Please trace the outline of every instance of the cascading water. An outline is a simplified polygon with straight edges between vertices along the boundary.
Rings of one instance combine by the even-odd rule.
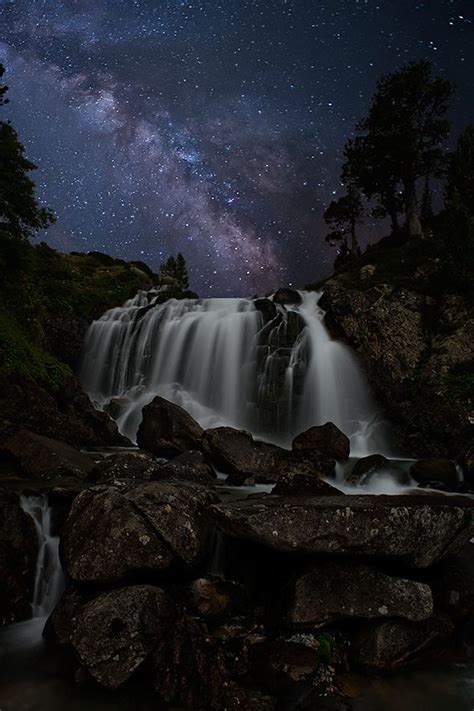
[[[43,618],[48,616],[54,608],[59,598],[63,588],[63,577],[58,553],[59,537],[52,535],[51,509],[46,496],[22,496],[21,505],[23,509],[33,519],[38,539],[38,553],[36,566],[34,590],[32,604],[32,618]]]
[[[258,437],[289,447],[295,435],[313,425],[333,421],[350,437],[353,453],[359,455],[375,452],[388,453],[383,424],[379,419],[366,381],[355,356],[347,346],[331,339],[323,323],[324,312],[317,306],[321,293],[301,292],[301,305],[288,307],[269,304],[268,300],[233,299],[173,300],[158,305],[156,292],[141,292],[121,308],[112,309],[92,324],[86,337],[81,372],[83,387],[98,407],[108,410],[117,420],[120,431],[134,441],[141,418],[141,409],[157,395],[181,405],[205,428],[226,425],[248,430]]]

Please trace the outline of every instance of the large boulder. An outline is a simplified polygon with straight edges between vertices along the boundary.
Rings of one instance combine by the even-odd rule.
[[[436,616],[419,623],[415,623],[402,620],[393,620],[379,621],[366,624],[361,632],[354,641],[351,650],[351,656],[353,663],[370,671],[389,671],[394,669],[401,668],[418,661],[429,652],[433,647],[452,635],[453,631],[452,625],[446,617]]]
[[[138,481],[146,480],[150,481],[155,479],[157,471],[160,469],[160,463],[154,458],[147,453],[140,450],[121,452],[104,457],[102,461],[97,464],[95,469],[92,473],[91,477],[97,483],[114,485],[129,484]]]
[[[454,488],[458,484],[459,478],[455,464],[451,460],[445,459],[424,459],[414,462],[410,468],[410,476],[421,485],[429,484],[431,482],[438,482],[450,488]]]
[[[137,442],[140,447],[159,456],[175,456],[183,452],[200,448],[200,441],[203,431],[200,425],[181,407],[161,397],[155,397],[152,402],[145,406],[142,411],[142,419],[137,434]]]
[[[344,460],[348,458],[350,453],[350,442],[348,437],[332,422],[328,422],[320,426],[314,426],[299,434],[293,441],[292,448],[299,452],[303,452],[308,456],[312,456],[321,457],[329,459]]]
[[[302,298],[300,294],[297,290],[289,288],[280,288],[274,293],[273,298],[273,302],[277,304],[286,305],[298,305],[302,303]]]
[[[472,619],[474,608],[474,543],[468,543],[457,555],[444,559],[436,569],[434,577],[433,588],[436,602],[439,608],[445,610],[454,620]]]
[[[211,486],[215,483],[216,476],[211,466],[205,460],[203,454],[199,451],[189,451],[178,456],[159,467],[155,473],[153,478],[160,481],[167,479],[178,481],[184,480],[207,486]]]
[[[123,588],[102,594],[87,604],[78,615],[71,637],[71,642],[82,664],[100,685],[110,689],[116,689],[125,683],[149,656],[160,641],[166,638],[176,616],[174,605],[164,591],[159,588],[148,585],[137,585]]]
[[[474,534],[474,501],[469,497],[458,496],[448,499],[438,496],[421,495],[417,496],[327,496],[307,499],[273,496],[213,506],[212,512],[218,526],[226,533],[239,539],[258,543],[278,551],[309,554],[349,555],[393,559],[417,567],[427,567],[448,555],[458,552]]]
[[[232,483],[238,484],[248,479],[253,479],[259,483],[275,483],[281,473],[287,468],[289,460],[289,452],[277,446],[254,440],[250,433],[229,427],[218,427],[206,431],[203,437],[202,444],[206,453],[217,469],[231,475]]]
[[[385,456],[378,454],[372,454],[358,459],[353,466],[349,476],[346,478],[346,483],[353,485],[366,483],[373,475],[382,470],[386,470],[390,466],[390,462]]]
[[[6,455],[12,458],[18,469],[18,472],[25,476],[42,479],[52,479],[60,477],[85,479],[95,467],[94,461],[87,455],[62,442],[43,436],[27,430],[20,430],[0,442],[0,450]]]
[[[278,496],[303,496],[307,497],[328,496],[341,496],[345,494],[313,472],[295,469],[283,474],[279,477],[276,484],[271,493]]]
[[[18,497],[14,494],[0,491],[0,626],[31,617],[31,601],[33,597],[34,578],[38,548],[37,536],[32,518],[22,510]]]
[[[94,487],[83,492],[75,500],[63,532],[61,551],[64,568],[72,579],[80,583],[114,583],[124,578],[135,577],[152,572],[167,575],[183,568],[192,568],[197,565],[205,554],[206,543],[208,535],[208,506],[218,499],[208,489],[191,483],[175,484],[168,482],[154,482],[141,485],[123,494],[113,487]]]
[[[321,625],[344,619],[401,617],[414,621],[428,619],[433,613],[433,601],[430,587],[425,584],[399,577],[388,575],[373,567],[352,561],[321,561],[310,566],[302,575],[298,576],[292,585],[288,611],[288,623],[299,627]]]

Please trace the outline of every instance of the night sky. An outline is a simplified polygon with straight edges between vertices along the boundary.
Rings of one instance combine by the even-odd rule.
[[[190,267],[191,286],[202,296],[263,293],[275,285],[302,285],[329,274],[335,255],[324,239],[326,231],[321,213],[340,189],[339,176],[341,149],[356,121],[366,113],[378,77],[411,60],[432,60],[436,72],[456,82],[458,89],[452,108],[453,137],[474,118],[474,2],[456,0],[233,0],[65,0],[0,0],[0,61],[6,65],[10,102],[1,115],[12,120],[27,148],[27,155],[40,166],[35,176],[41,199],[55,210],[59,222],[40,237],[62,251],[101,250],[118,257],[143,260],[155,268],[171,253],[183,252]],[[377,231],[369,224],[362,228],[363,240],[372,238]]]

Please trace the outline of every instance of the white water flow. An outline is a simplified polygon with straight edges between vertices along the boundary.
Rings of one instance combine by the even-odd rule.
[[[53,610],[58,601],[64,586],[58,550],[59,538],[52,534],[51,510],[46,496],[22,496],[21,505],[24,511],[30,515],[34,523],[38,540],[38,553],[36,566],[34,590],[32,602],[32,618],[46,618]]]
[[[302,292],[302,305],[286,308],[279,305],[266,324],[255,300],[247,299],[170,300],[162,305],[156,304],[156,292],[141,292],[122,307],[108,311],[90,326],[85,342],[81,372],[83,387],[97,407],[107,410],[115,417],[122,433],[135,441],[143,406],[159,395],[183,407],[205,428],[226,425],[248,430],[257,437],[289,447],[294,436],[308,427],[332,421],[350,437],[353,455],[362,455],[374,452],[389,453],[386,437],[368,386],[355,354],[345,345],[331,339],[323,323],[324,312],[317,306],[321,293]]]

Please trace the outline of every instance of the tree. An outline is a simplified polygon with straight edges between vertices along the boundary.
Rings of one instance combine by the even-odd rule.
[[[455,150],[450,157],[447,175],[447,181],[445,195],[446,206],[448,210],[452,210],[464,209],[474,217],[474,125],[469,125],[460,136]]]
[[[339,242],[349,250],[353,256],[357,256],[360,252],[356,233],[356,225],[361,222],[363,215],[363,208],[360,193],[355,186],[349,185],[346,194],[337,200],[331,202],[324,214],[324,218],[331,230],[326,240],[331,243]],[[348,245],[348,237],[351,241]]]
[[[433,217],[433,196],[430,184],[429,176],[426,175],[423,190],[421,204],[421,222],[424,227],[428,224]]]
[[[394,225],[397,206],[396,201],[390,208],[389,201],[397,196],[397,191],[401,189],[409,236],[421,235],[422,231],[417,194],[417,181],[428,176],[438,176],[443,173],[446,163],[446,155],[441,147],[449,132],[449,123],[445,117],[454,88],[449,81],[432,75],[430,62],[423,61],[407,65],[397,72],[382,77],[379,81],[368,115],[356,127],[356,137],[346,145],[346,170],[369,199],[378,194],[384,208],[391,217]]]
[[[18,135],[9,122],[0,121],[0,230],[3,235],[3,239],[12,239],[26,241],[36,230],[48,227],[54,220],[54,216],[51,211],[40,206],[36,197],[36,187],[28,174],[37,168],[33,163],[26,159],[24,147],[19,140]],[[7,87],[0,83],[0,105],[7,103],[6,93]],[[0,80],[4,73],[4,67],[0,64]]]
[[[170,256],[166,262],[160,267],[159,274],[159,283],[162,285],[167,285],[175,287],[181,290],[186,290],[189,286],[189,282],[186,263],[184,256],[180,253],[178,253],[177,257]]]

